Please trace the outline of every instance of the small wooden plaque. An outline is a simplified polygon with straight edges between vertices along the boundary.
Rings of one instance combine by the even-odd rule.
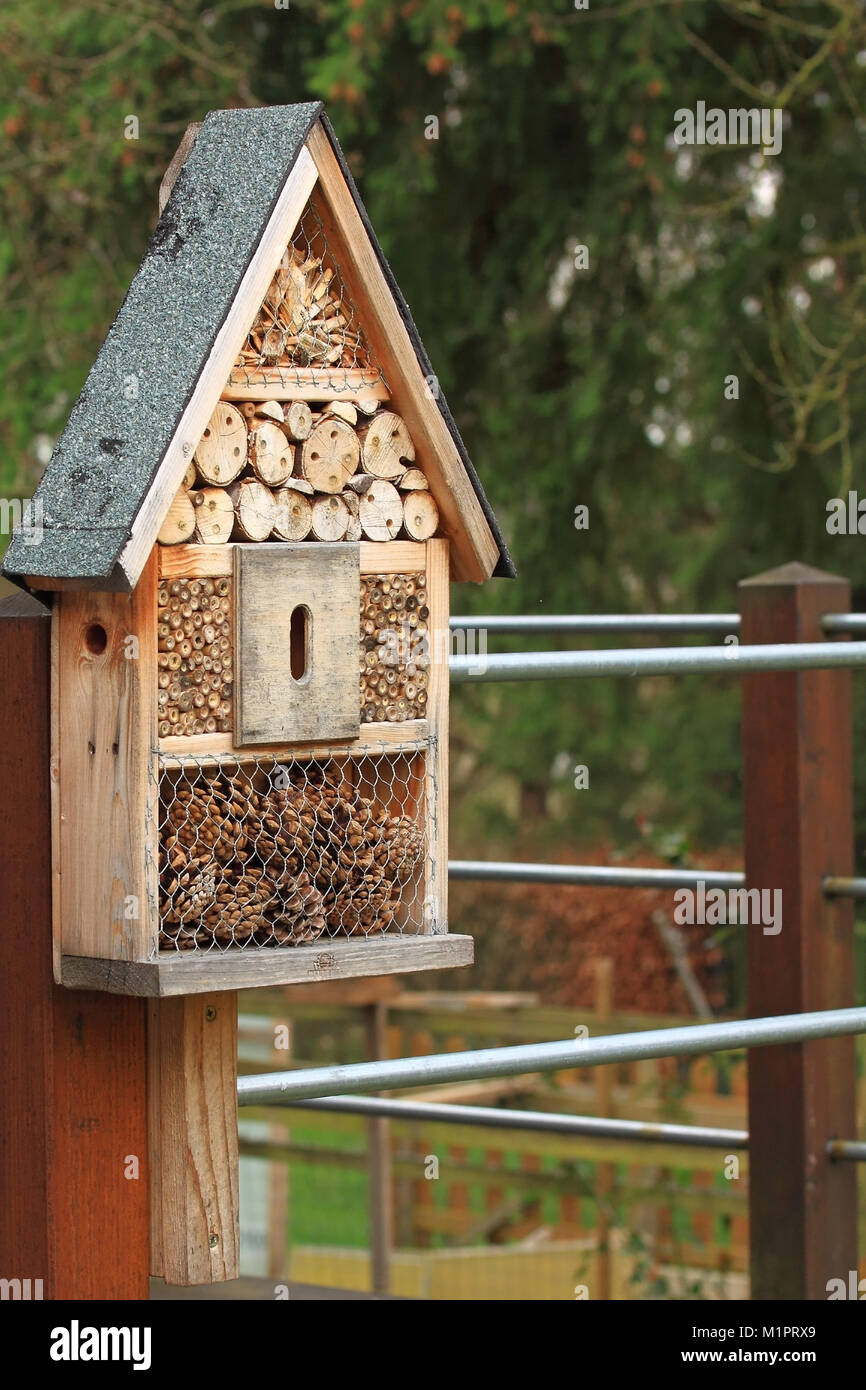
[[[236,545],[235,549],[235,746],[357,738],[360,728],[358,657],[360,597],[360,545],[341,543]],[[292,613],[306,613],[293,632]],[[292,672],[294,644],[296,670],[304,670],[297,678]]]

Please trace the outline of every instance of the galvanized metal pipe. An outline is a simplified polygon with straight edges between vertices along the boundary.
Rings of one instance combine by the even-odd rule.
[[[822,627],[826,632],[849,633],[866,633],[866,614],[858,613],[848,613],[834,614],[824,614],[821,620]]]
[[[739,871],[693,870],[655,868],[625,868],[605,866],[571,865],[493,861],[456,861],[449,861],[449,877],[456,880],[521,882],[625,888],[696,888],[701,881],[708,888],[736,889],[745,886],[745,874]]]
[[[485,1128],[506,1129],[618,1140],[668,1144],[687,1144],[699,1147],[726,1149],[747,1147],[747,1131],[676,1124],[643,1122],[621,1119],[429,1102],[411,1099],[340,1095],[321,1099],[292,1102],[291,1108],[324,1111],[398,1120],[470,1125]]]
[[[601,651],[559,651],[451,656],[450,677],[453,684],[523,680],[602,677],[629,677],[715,673],[734,674],[758,671],[852,668],[866,666],[866,642],[790,643],[703,647],[653,648]]]
[[[826,895],[833,897],[846,897],[858,900],[866,900],[866,878],[843,876],[828,876],[823,879],[823,889]]]
[[[449,877],[456,880],[548,883],[554,885],[599,886],[622,888],[697,888],[701,882],[706,888],[737,889],[745,887],[746,879],[743,871],[688,870],[657,868],[624,868],[612,866],[578,865],[562,865],[505,861],[454,861],[449,861]],[[866,878],[838,876],[827,876],[823,881],[823,890],[827,896],[866,900]]]
[[[827,1142],[827,1152],[829,1157],[839,1160],[866,1162],[866,1142],[861,1141],[833,1139]]]
[[[239,1104],[280,1104],[303,1099],[549,1071],[664,1057],[683,1056],[866,1032],[866,1007],[643,1031],[626,1035],[573,1038],[562,1041],[306,1069],[301,1071],[247,1076],[238,1079]]]
[[[485,631],[491,634],[515,635],[542,632],[571,634],[669,632],[687,634],[704,632],[739,633],[741,619],[738,613],[705,614],[699,613],[680,614],[584,614],[570,615],[556,614],[455,616],[449,621],[452,631]],[[866,633],[866,614],[856,613],[829,614],[823,616],[821,623],[825,632],[842,633]]]
[[[450,618],[451,631],[483,631],[489,634],[525,634],[545,632],[573,634],[668,632],[687,634],[706,632],[735,633],[739,630],[740,615],[736,613],[718,614],[656,614],[564,615],[558,614],[458,616]]]

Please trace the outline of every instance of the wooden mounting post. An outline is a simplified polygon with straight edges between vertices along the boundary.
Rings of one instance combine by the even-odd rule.
[[[748,1004],[750,1017],[847,1007],[854,1005],[853,902],[825,897],[821,887],[824,875],[851,875],[853,857],[851,674],[847,669],[748,674],[743,679],[743,747],[746,887],[781,892],[781,931],[767,935],[762,925],[747,925]],[[844,1278],[856,1267],[856,1165],[830,1161],[825,1154],[828,1138],[855,1136],[855,1043],[851,1037],[755,1049],[749,1053],[751,1298],[758,1300],[826,1300],[828,1279]],[[742,641],[749,643],[822,642],[821,614],[850,609],[848,581],[793,563],[741,583]]]
[[[19,593],[0,602],[0,663],[4,672],[0,722],[0,844],[0,902],[3,914],[0,929],[0,1056],[3,1060],[3,1083],[0,1087],[0,1277],[22,1281],[21,1297],[84,1300],[146,1300],[148,1295],[145,1003],[140,999],[66,990],[54,985],[52,968],[50,726],[50,610],[28,596]]]
[[[152,1180],[151,1205],[151,1272],[170,1284],[186,1286],[231,1280],[239,1276],[239,1203],[237,1102],[237,992],[225,992],[151,1001],[148,1034],[150,1092],[149,1111]]]

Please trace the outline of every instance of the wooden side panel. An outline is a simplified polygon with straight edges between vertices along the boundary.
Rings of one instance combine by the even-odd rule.
[[[64,593],[58,597],[55,618],[57,628],[54,774],[58,786],[59,874],[59,923],[63,954],[142,961],[149,955],[156,933],[156,788],[151,769],[156,739],[156,556],[152,554],[133,595],[98,592]]]
[[[151,1170],[155,1178],[151,1188],[152,1268],[170,1284],[189,1285],[224,1281],[238,1277],[239,1243],[237,1099],[237,993],[232,991],[160,1001],[151,1005],[149,1024],[152,1093],[149,1107]]]
[[[450,636],[449,541],[435,538],[427,543],[427,581],[429,614],[430,664],[427,709],[431,743],[427,772],[427,800],[431,841],[428,859],[428,896],[431,906],[426,929],[431,933],[446,932],[448,928],[448,821],[449,799],[449,670]]]
[[[354,738],[360,729],[358,693],[358,615],[361,602],[358,545],[335,543],[314,545],[247,545],[235,547],[235,745]],[[306,615],[307,634],[304,676],[294,679],[291,667],[294,638],[290,628],[291,615],[299,610]]]
[[[0,721],[0,781],[16,793],[0,798],[0,913],[0,977],[4,1001],[0,1013],[0,1055],[3,1059],[3,1083],[0,1087],[0,1270],[5,1278],[41,1280],[44,1299],[147,1299],[147,1187],[145,1099],[144,1001],[61,989],[52,983],[52,946],[49,799],[49,612],[25,595],[14,595],[0,604],[0,662],[4,671]]]
[[[407,424],[440,511],[442,527],[452,542],[455,578],[483,581],[490,577],[498,560],[498,548],[450,434],[416,358],[414,349],[323,127],[317,123],[307,142],[320,176],[311,200],[322,220],[326,239],[339,265],[346,289],[353,299],[373,351],[391,387],[394,406]]]

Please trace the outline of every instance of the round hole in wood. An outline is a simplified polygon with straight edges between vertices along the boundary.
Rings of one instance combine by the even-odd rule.
[[[88,651],[94,655],[100,655],[104,653],[107,647],[107,632],[103,625],[98,623],[89,623],[85,630],[84,642]]]

